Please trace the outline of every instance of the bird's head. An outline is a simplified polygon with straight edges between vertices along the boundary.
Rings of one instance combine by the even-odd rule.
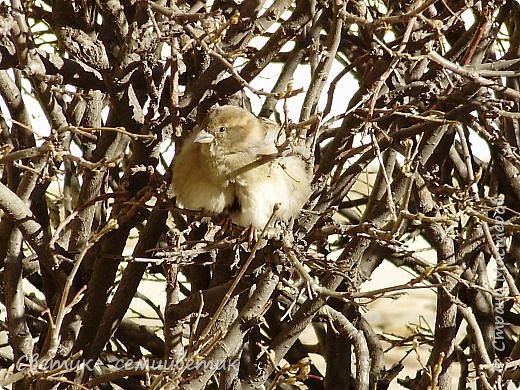
[[[209,111],[193,141],[200,145],[201,151],[214,155],[221,156],[237,153],[246,152],[265,138],[265,131],[260,122],[256,117],[246,110],[235,106],[220,106]]]

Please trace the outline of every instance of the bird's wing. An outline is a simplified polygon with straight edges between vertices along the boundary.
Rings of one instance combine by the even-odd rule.
[[[261,147],[266,150],[258,153],[261,154],[268,154],[277,152],[276,146],[282,144],[285,140],[285,134],[278,124],[268,119],[264,118],[259,118],[260,124],[263,131],[265,135],[261,144]]]
[[[258,229],[262,229],[271,215],[275,204],[280,202],[280,207],[277,214],[277,219],[286,221],[297,215],[309,197],[310,191],[310,177],[303,160],[296,156],[291,156],[280,158],[243,174],[236,183],[235,192],[240,209],[232,214],[233,221],[242,226],[252,225]]]

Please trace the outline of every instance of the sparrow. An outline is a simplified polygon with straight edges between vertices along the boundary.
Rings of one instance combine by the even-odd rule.
[[[275,204],[279,205],[273,220],[286,221],[297,216],[308,199],[311,191],[310,185],[311,175],[305,161],[297,153],[281,157],[276,144],[284,141],[284,135],[278,125],[266,119],[259,118],[242,108],[227,105],[211,109],[203,121],[185,141],[174,160],[172,185],[174,194],[178,205],[188,209],[228,215],[235,224],[244,227],[252,227],[260,231],[265,227],[272,215]]]

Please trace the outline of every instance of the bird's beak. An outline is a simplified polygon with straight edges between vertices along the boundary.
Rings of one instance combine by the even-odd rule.
[[[193,142],[198,143],[210,143],[214,141],[214,135],[213,135],[208,132],[204,130],[201,130],[197,135],[194,140]]]

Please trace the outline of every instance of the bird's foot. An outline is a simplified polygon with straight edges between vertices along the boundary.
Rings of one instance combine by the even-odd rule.
[[[231,217],[227,216],[226,216],[222,221],[218,223],[221,227],[221,229],[219,233],[220,236],[225,236],[228,234],[232,233],[233,227],[233,225]]]
[[[258,240],[259,238],[257,229],[251,225],[250,226],[246,228],[241,232],[240,236],[248,239],[247,240],[247,241],[249,249],[251,249]]]

